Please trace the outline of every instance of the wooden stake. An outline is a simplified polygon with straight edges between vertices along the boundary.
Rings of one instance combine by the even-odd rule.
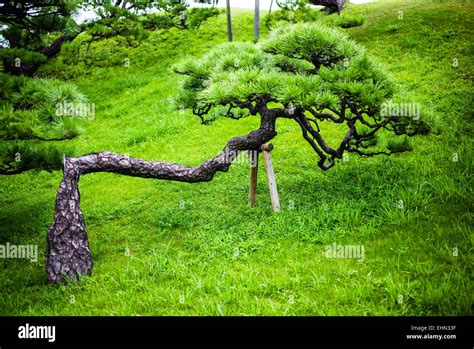
[[[275,176],[273,168],[272,163],[270,152],[273,148],[272,144],[261,145],[261,149],[264,157],[268,186],[269,190],[272,204],[273,212],[280,212],[280,206],[277,188]]]
[[[249,201],[249,206],[252,207],[255,205],[256,192],[257,186],[258,164],[258,160],[259,156],[258,152],[254,151],[249,151],[249,157],[251,160],[251,175],[250,180]]]

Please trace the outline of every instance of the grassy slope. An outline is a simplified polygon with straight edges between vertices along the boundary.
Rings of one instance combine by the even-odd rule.
[[[406,86],[407,100],[423,103],[433,124],[444,132],[415,140],[413,153],[388,158],[362,159],[353,157],[325,174],[315,166],[315,156],[300,135],[297,125],[286,120],[279,123],[274,155],[283,212],[271,215],[263,171],[260,172],[257,205],[253,210],[246,207],[249,167],[237,164],[226,174],[219,174],[212,183],[190,185],[93,173],[81,179],[82,204],[95,262],[94,275],[66,288],[45,285],[44,250],[46,233],[52,218],[56,189],[62,173],[29,173],[0,179],[0,242],[39,244],[40,256],[38,263],[19,260],[0,260],[0,314],[43,315],[436,315],[473,314],[472,251],[472,140],[472,83],[472,17],[474,6],[466,4],[370,4],[350,7],[347,12],[366,16],[364,27],[349,29],[348,33],[391,70],[395,80]],[[257,120],[220,120],[208,127],[201,126],[194,116],[173,111],[167,100],[177,89],[176,77],[168,66],[185,54],[198,55],[225,39],[225,19],[223,15],[194,32],[153,33],[149,41],[136,50],[99,45],[94,52],[108,52],[109,61],[129,57],[131,66],[87,69],[68,65],[64,56],[43,71],[63,78],[70,76],[96,105],[97,115],[80,138],[71,141],[78,154],[106,149],[152,160],[166,160],[193,165],[219,152],[229,137],[246,133],[256,126]],[[365,244],[365,261],[324,258],[325,244]],[[251,12],[240,12],[235,17],[236,40],[251,40],[252,31]],[[336,130],[326,126],[327,135],[335,141]],[[397,20],[398,10],[404,10],[404,20]],[[459,60],[459,68],[452,67],[452,58]],[[397,208],[398,200],[404,200],[404,210]],[[460,154],[457,163],[452,161],[453,152]],[[453,257],[453,247],[459,248],[459,256]]]

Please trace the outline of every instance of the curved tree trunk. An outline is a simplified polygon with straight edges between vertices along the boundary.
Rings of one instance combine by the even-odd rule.
[[[159,162],[151,162],[119,154],[108,152],[94,153],[75,158],[64,158],[64,176],[57,193],[54,221],[47,234],[46,269],[49,282],[55,284],[62,283],[65,277],[78,279],[83,275],[91,275],[93,263],[83,216],[80,207],[80,196],[78,188],[78,183],[81,175],[96,172],[108,172],[137,177],[170,180],[190,183],[211,181],[217,171],[227,172],[232,162],[241,151],[252,150],[260,150],[261,145],[276,137],[275,126],[276,116],[267,110],[261,118],[261,124],[259,129],[251,132],[247,135],[233,138],[227,144],[220,155],[206,161],[198,167],[189,167],[173,163]]]

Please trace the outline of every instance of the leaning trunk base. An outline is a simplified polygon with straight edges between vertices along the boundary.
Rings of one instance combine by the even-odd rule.
[[[58,284],[64,282],[66,278],[77,279],[84,275],[91,275],[92,271],[93,263],[83,216],[80,206],[80,196],[78,188],[79,174],[79,170],[66,157],[64,167],[64,176],[59,187],[57,194],[54,222],[48,232],[46,258],[46,270],[49,283]]]

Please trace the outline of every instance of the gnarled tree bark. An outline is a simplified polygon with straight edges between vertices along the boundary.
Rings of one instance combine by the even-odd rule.
[[[315,5],[319,5],[324,6],[331,12],[336,12],[340,13],[343,9],[346,2],[346,0],[310,0],[309,3]]]
[[[83,215],[80,206],[80,196],[78,184],[81,175],[96,172],[108,172],[137,177],[177,181],[190,183],[211,181],[217,172],[227,172],[232,162],[240,152],[250,150],[259,151],[262,144],[266,143],[276,136],[275,123],[277,117],[275,113],[262,106],[259,111],[261,115],[261,124],[259,129],[255,130],[244,136],[232,138],[219,155],[206,161],[197,167],[189,167],[173,163],[147,161],[119,154],[108,152],[102,152],[90,154],[75,158],[64,158],[64,176],[57,193],[54,221],[48,232],[47,240],[46,263],[47,278],[50,283],[57,284],[64,282],[66,278],[78,279],[84,275],[92,275],[93,262]]]

